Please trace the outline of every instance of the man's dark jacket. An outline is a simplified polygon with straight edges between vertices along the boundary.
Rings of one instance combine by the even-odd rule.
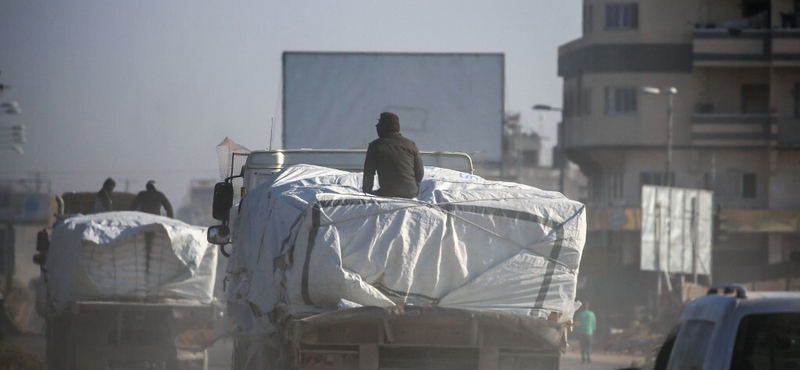
[[[159,191],[148,189],[149,190],[139,192],[130,205],[130,210],[136,210],[157,215],[160,215],[161,207],[163,206],[167,213],[167,217],[172,218],[173,216],[173,210],[171,204],[165,195],[165,194]]]
[[[364,167],[363,192],[370,193],[382,196],[413,198],[419,194],[419,184],[422,180],[424,173],[423,163],[419,151],[414,142],[404,137],[398,131],[388,133],[381,133],[379,138],[370,143],[367,152]],[[380,187],[377,191],[373,192],[374,176],[377,171]]]

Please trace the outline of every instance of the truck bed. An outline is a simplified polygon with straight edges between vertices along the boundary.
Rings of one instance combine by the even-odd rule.
[[[269,355],[256,360],[244,358],[246,351],[235,354],[235,368],[239,369],[242,364],[248,363],[247,368],[281,368],[280,364],[271,363],[274,358],[285,358],[285,368],[308,369],[326,368],[371,370],[382,369],[472,369],[476,370],[499,369],[557,369],[564,342],[564,325],[552,321],[516,315],[500,311],[458,309],[430,306],[397,306],[393,307],[365,307],[336,311],[302,318],[294,317],[283,320],[286,325],[284,343],[290,343],[291,348],[281,348],[279,352],[269,351],[266,345],[260,353]]]
[[[56,369],[82,369],[133,368],[155,367],[169,369],[177,369],[182,361],[194,360],[204,367],[205,355],[204,351],[194,354],[189,350],[198,348],[197,338],[209,340],[206,333],[210,333],[214,309],[211,305],[187,302],[169,302],[155,303],[108,301],[71,302],[67,309],[48,320],[47,334],[49,367]]]

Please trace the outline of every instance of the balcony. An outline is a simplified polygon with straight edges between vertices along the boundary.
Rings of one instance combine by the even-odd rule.
[[[739,29],[735,28],[725,29],[706,28],[708,29],[696,29],[693,33],[693,43],[692,47],[693,63],[694,67],[774,67],[778,66],[787,67],[800,67],[800,29]]]
[[[766,114],[730,114],[696,113],[692,115],[692,129],[691,138],[693,146],[734,147],[765,147],[771,145],[774,136],[777,132],[777,119],[774,115]]]

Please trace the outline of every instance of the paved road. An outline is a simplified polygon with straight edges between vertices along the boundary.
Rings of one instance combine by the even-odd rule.
[[[208,370],[230,370],[232,367],[232,361],[233,341],[229,339],[224,339],[216,342],[213,346],[208,349]]]
[[[570,345],[566,354],[561,357],[560,370],[612,370],[626,368],[631,366],[641,368],[642,364],[645,360],[645,356],[630,355],[620,354],[601,351],[594,351],[592,357],[592,362],[587,364],[581,364],[581,359],[578,345],[576,341]]]

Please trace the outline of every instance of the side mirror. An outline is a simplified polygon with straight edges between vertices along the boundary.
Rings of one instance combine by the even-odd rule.
[[[49,236],[46,230],[42,230],[37,233],[37,240],[36,247],[37,253],[33,257],[33,263],[42,266],[45,264],[50,245]]]
[[[233,203],[233,185],[229,182],[220,182],[215,185],[214,192],[212,215],[213,218],[220,221],[227,221],[229,218],[229,213]]]
[[[42,230],[37,233],[37,237],[36,250],[40,252],[43,251],[47,251],[49,248],[50,243],[49,238],[49,236],[46,230]]]
[[[230,243],[230,230],[228,226],[224,225],[216,225],[208,228],[207,233],[207,241],[212,244],[221,245]]]

